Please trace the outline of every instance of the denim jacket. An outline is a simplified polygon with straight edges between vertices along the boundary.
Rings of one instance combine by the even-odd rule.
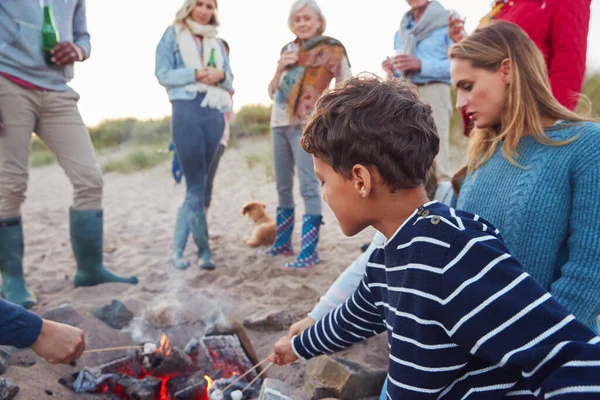
[[[195,73],[194,69],[186,67],[184,64],[177,41],[175,28],[171,26],[166,29],[156,49],[156,59],[155,74],[160,84],[166,88],[170,101],[177,100],[191,100],[195,98],[198,93],[186,91],[186,86],[196,82]],[[233,75],[230,68],[229,60],[226,54],[223,44],[219,41],[224,61],[223,69],[225,73],[225,80],[218,85],[228,91],[232,90]]]
[[[60,66],[46,64],[42,50],[41,29],[43,22],[43,9],[39,0],[0,0],[0,72],[14,76],[34,85],[55,91],[67,91],[67,84],[74,76],[74,65]],[[86,19],[86,5],[85,0],[46,0],[53,12],[55,24],[60,36],[60,41],[67,41],[72,42],[82,48],[87,59],[90,55],[90,37],[87,30]]]

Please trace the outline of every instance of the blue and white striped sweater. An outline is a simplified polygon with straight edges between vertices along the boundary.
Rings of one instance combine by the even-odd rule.
[[[340,350],[352,344],[387,330],[390,352],[388,398],[399,399],[516,398],[600,398],[600,338],[574,318],[522,269],[518,261],[511,256],[495,227],[476,215],[454,210],[434,201],[414,212],[390,239],[371,256],[363,281],[348,301],[291,341],[295,351],[303,359]]]

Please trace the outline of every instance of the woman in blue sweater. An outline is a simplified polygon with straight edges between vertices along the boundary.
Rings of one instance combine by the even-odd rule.
[[[450,55],[452,60],[452,78],[458,94],[457,107],[465,111],[475,125],[468,149],[468,164],[454,178],[455,188],[458,192],[457,208],[483,216],[498,228],[511,252],[520,260],[525,270],[568,310],[589,327],[598,332],[597,316],[600,312],[600,183],[600,125],[586,120],[562,106],[552,95],[542,54],[518,26],[505,22],[499,22],[494,30],[479,31],[452,47]]]
[[[177,14],[175,21],[165,32],[156,50],[156,75],[160,84],[166,88],[172,105],[172,137],[176,152],[186,178],[186,195],[183,207],[179,209],[176,221],[172,262],[175,268],[182,269],[189,267],[189,263],[182,257],[190,229],[198,249],[198,264],[202,269],[215,269],[208,241],[208,231],[205,210],[205,185],[208,168],[222,137],[225,124],[224,113],[231,110],[231,99],[230,94],[233,77],[222,41],[217,38],[217,0],[186,0]]]

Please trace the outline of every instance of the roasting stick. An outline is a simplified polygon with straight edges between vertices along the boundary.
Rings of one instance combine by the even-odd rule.
[[[258,367],[267,362],[274,354],[275,353],[273,353],[247,371],[243,374],[241,375],[232,382],[226,387],[221,391],[224,393],[236,383]],[[260,375],[261,374],[257,375],[260,376]]]
[[[131,349],[140,349],[144,347],[142,346],[137,345],[139,346],[125,346],[106,348],[94,349],[90,350],[86,350],[82,353],[96,353],[103,352],[120,350]]]
[[[268,368],[269,368],[274,364],[271,362],[249,383],[241,390],[242,393],[252,386],[255,381],[257,381],[260,377],[262,375],[266,372]]]

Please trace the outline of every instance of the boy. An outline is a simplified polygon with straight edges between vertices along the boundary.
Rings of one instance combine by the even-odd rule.
[[[382,82],[379,78],[359,77],[351,80],[321,98],[303,133],[302,147],[313,156],[315,171],[323,186],[323,197],[337,217],[344,234],[351,237],[371,225],[388,239],[371,255],[362,283],[347,301],[291,340],[286,337],[276,343],[272,361],[280,365],[336,351],[387,330],[390,351],[387,395],[389,399],[524,398],[600,398],[600,338],[570,315],[525,272],[506,248],[497,230],[481,217],[452,209],[438,202],[428,202],[423,185],[439,145],[430,107],[419,102],[415,93],[399,81]]]

